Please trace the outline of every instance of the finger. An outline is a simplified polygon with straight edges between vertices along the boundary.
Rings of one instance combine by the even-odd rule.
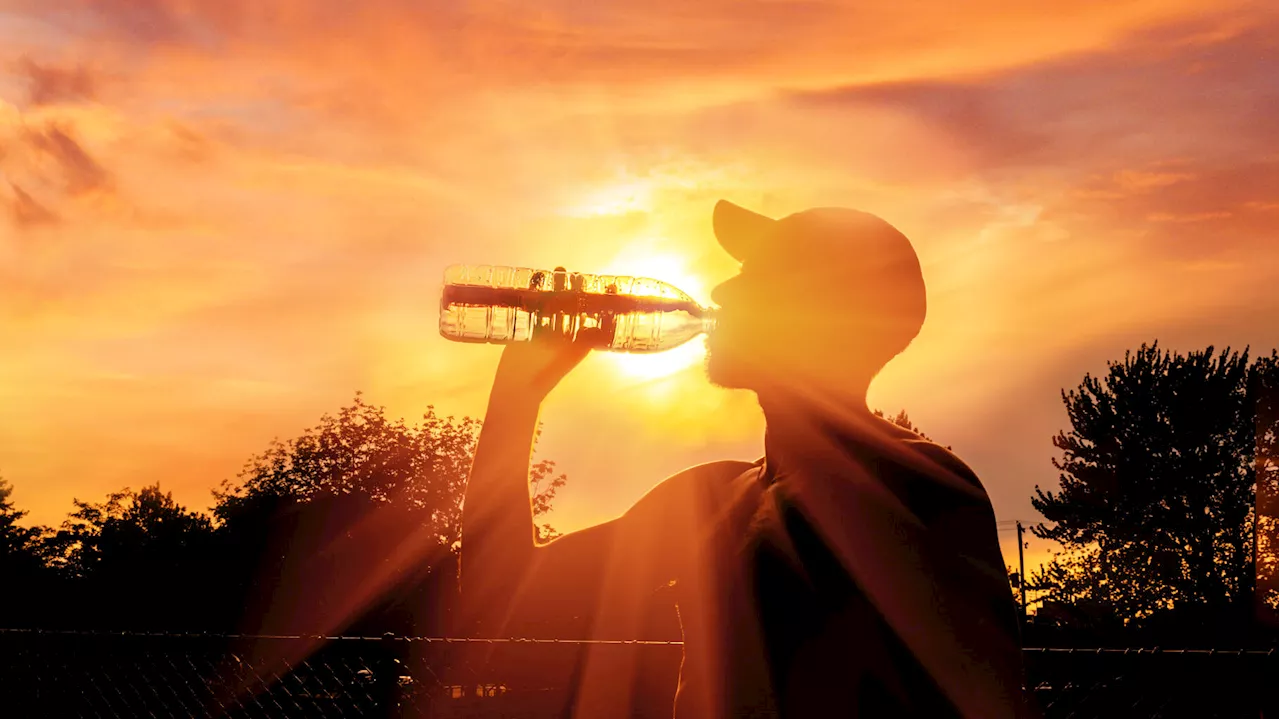
[[[602,329],[596,328],[584,328],[578,332],[576,340],[578,344],[584,344],[590,347],[597,348],[606,347],[610,344],[612,337],[606,334]]]

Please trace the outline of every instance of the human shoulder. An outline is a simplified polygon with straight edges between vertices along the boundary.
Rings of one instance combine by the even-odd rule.
[[[660,492],[673,493],[691,491],[708,491],[715,492],[730,485],[733,480],[764,463],[762,459],[755,462],[750,462],[739,460],[721,460],[698,464],[680,471],[664,480],[653,488],[649,493]]]
[[[646,514],[656,511],[664,511],[674,506],[692,507],[720,501],[728,495],[735,479],[760,465],[762,461],[752,462],[737,460],[721,460],[700,464],[687,468],[668,477],[653,487],[633,506],[628,515]]]
[[[967,505],[972,504],[989,507],[990,501],[985,488],[975,471],[952,450],[922,437],[916,437],[902,440],[903,446],[907,448],[915,474],[924,481],[924,487],[930,488],[924,493],[932,495],[935,501],[943,501],[941,497],[949,497],[945,504]]]
[[[927,439],[918,436],[903,441],[911,451],[925,459],[929,463],[947,471],[963,477],[968,481],[975,484],[980,484],[976,472],[949,447],[945,447]]]

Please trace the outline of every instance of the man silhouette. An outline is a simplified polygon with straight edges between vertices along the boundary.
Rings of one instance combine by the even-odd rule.
[[[841,208],[811,209],[776,221],[721,200],[712,214],[715,237],[742,264],[740,273],[713,290],[719,324],[708,340],[708,376],[718,386],[754,390],[766,420],[765,457],[756,463],[725,461],[691,467],[659,483],[620,518],[537,546],[528,493],[528,463],[540,402],[590,350],[562,340],[508,345],[498,368],[465,497],[460,575],[468,627],[493,637],[539,629],[568,638],[634,638],[654,597],[673,597],[685,645],[673,715],[679,719],[717,719],[750,716],[817,717],[1024,717],[1017,617],[997,541],[993,510],[977,476],[949,451],[874,415],[866,406],[866,391],[875,374],[914,339],[925,316],[925,288],[915,251],[904,235],[876,216]],[[634,656],[589,646],[578,670],[571,716],[610,718],[630,713]]]

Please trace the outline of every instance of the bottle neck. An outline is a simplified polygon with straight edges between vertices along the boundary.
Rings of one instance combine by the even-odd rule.
[[[717,321],[717,315],[716,310],[712,308],[702,307],[701,310],[702,332],[708,334],[715,332]]]

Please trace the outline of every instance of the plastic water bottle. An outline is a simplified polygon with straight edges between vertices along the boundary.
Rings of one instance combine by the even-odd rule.
[[[674,348],[715,327],[713,310],[701,306],[682,291],[665,282],[653,279],[568,272],[562,266],[550,271],[486,265],[456,265],[446,269],[440,304],[440,334],[448,339],[463,342],[503,344],[526,341],[544,334],[559,334],[578,342],[590,343],[594,348],[627,352],[652,353]]]

